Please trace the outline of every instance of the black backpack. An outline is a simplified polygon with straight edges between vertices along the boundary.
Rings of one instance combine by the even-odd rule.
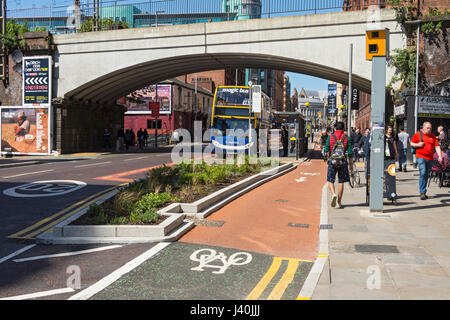
[[[346,150],[344,142],[346,138],[349,138],[345,135],[342,139],[338,140],[334,134],[332,134],[333,138],[334,138],[335,142],[331,151],[330,160],[330,162],[334,168],[341,168],[347,166],[347,163]]]

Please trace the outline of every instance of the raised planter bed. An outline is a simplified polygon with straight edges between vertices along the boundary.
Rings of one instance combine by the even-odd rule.
[[[186,216],[200,218],[204,218],[240,196],[259,186],[292,170],[298,166],[292,163],[288,163],[278,167],[253,175],[202,198],[192,203],[173,203],[166,207],[159,210],[159,214],[167,217],[164,221],[157,225],[87,225],[83,226],[79,225],[68,225],[87,212],[87,208],[83,210],[66,220],[57,225],[52,229],[52,233],[45,233],[38,236],[37,243],[69,244],[86,243],[136,243],[170,241],[176,241],[185,233],[194,227],[194,223],[185,219]],[[99,204],[116,195],[119,191],[117,190],[96,203]]]

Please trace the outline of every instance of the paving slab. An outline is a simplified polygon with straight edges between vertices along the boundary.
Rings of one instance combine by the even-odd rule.
[[[370,299],[382,300],[437,299],[449,299],[450,283],[450,221],[448,217],[450,198],[450,189],[445,187],[441,188],[432,183],[428,189],[429,200],[420,200],[418,190],[418,169],[411,168],[407,173],[397,173],[397,189],[399,196],[397,206],[385,201],[382,213],[371,213],[365,201],[365,188],[351,188],[346,184],[344,190],[343,203],[345,208],[341,210],[334,208],[328,202],[326,207],[328,222],[334,225],[328,236],[329,262],[323,272],[312,296],[312,300],[337,299],[359,300]],[[381,284],[379,289],[368,289],[367,282],[371,275],[370,268],[378,268],[379,272],[377,276]],[[327,198],[332,199],[328,190]]]

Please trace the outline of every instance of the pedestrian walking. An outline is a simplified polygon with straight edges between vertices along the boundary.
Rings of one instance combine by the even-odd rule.
[[[132,137],[129,129],[127,129],[125,133],[125,141],[126,151],[128,151],[130,144],[131,146],[132,141]]]
[[[140,150],[143,150],[144,140],[144,131],[140,128],[137,133],[137,135],[139,147]]]
[[[362,136],[360,128],[359,127],[352,131],[350,136],[351,138],[351,145],[353,146],[353,150],[352,151],[354,156],[355,162],[358,162],[359,160],[359,148],[360,142],[363,136]]]
[[[108,129],[105,128],[104,130],[103,139],[103,148],[107,148],[110,149],[111,147],[110,138],[111,134]]]
[[[367,162],[367,158],[368,160],[370,156],[370,140],[369,142],[370,136],[370,128],[366,128],[363,136],[360,140],[360,144],[359,147],[360,151],[362,148],[363,152],[363,157],[365,162]]]
[[[122,127],[118,130],[117,134],[118,144],[119,146],[117,151],[121,151],[124,145],[125,139],[125,135],[124,130]]]
[[[283,149],[284,157],[287,157],[288,155],[289,134],[288,130],[287,130],[285,125],[282,125],[281,130],[281,138]]]
[[[384,159],[387,160],[396,160],[398,154],[397,145],[397,140],[393,132],[393,128],[392,125],[388,125],[386,129],[385,136],[385,146],[384,144],[385,154]]]
[[[144,139],[144,146],[147,147],[148,143],[148,135],[149,137],[147,129],[144,129],[143,135]]]
[[[441,143],[447,140],[447,137],[443,126],[441,124],[437,129],[438,133],[438,137],[437,138],[440,145],[441,145]]]
[[[353,162],[352,157],[351,142],[348,138],[348,136],[344,134],[344,122],[337,122],[336,124],[334,133],[330,134],[325,145],[325,152],[330,152],[330,156],[328,161],[327,178],[328,185],[332,196],[331,206],[335,208],[337,203],[337,209],[343,209],[342,199],[344,188],[344,183],[349,182],[349,171],[348,160],[350,164],[350,172],[353,172]],[[338,194],[336,197],[335,186],[336,173],[338,176]]]
[[[136,144],[136,135],[131,127],[130,131],[131,139],[131,143],[130,145],[134,147]]]
[[[407,172],[407,150],[409,146],[410,143],[410,139],[409,134],[404,131],[404,127],[403,126],[399,126],[398,140],[397,144],[398,154],[399,169],[397,170],[400,171]]]
[[[419,185],[420,199],[425,201],[429,197],[426,195],[427,189],[426,190],[429,175],[431,170],[435,148],[438,155],[438,159],[441,164],[443,161],[441,151],[438,141],[435,135],[431,133],[432,128],[432,124],[429,122],[424,122],[422,128],[419,132],[416,132],[411,140],[411,147],[415,148],[415,152],[419,169]]]

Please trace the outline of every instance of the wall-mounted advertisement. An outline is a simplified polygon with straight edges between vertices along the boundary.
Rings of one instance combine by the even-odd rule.
[[[38,155],[50,154],[50,121],[49,108],[39,107],[32,108],[30,107],[0,107],[0,133],[1,145],[0,149],[2,154]]]
[[[23,74],[23,106],[35,106],[50,105],[51,101],[51,81],[52,77],[51,68],[51,56],[45,56],[37,57],[33,56],[31,57],[24,57],[22,62]]]
[[[160,102],[160,115],[171,114],[172,102],[172,85],[153,85],[142,89],[138,90],[127,96],[125,103],[125,107],[127,107],[126,115],[135,114],[151,114],[149,107],[150,102]]]

